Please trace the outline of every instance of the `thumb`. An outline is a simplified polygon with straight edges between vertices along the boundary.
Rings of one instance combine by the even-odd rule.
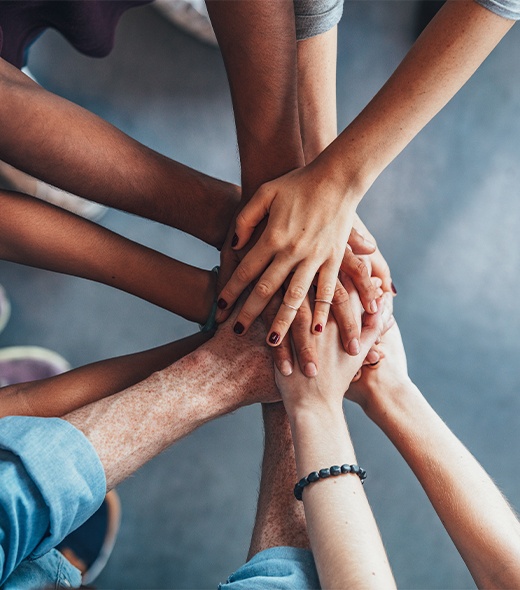
[[[267,184],[263,184],[256,192],[248,203],[244,207],[237,216],[235,228],[235,237],[232,244],[234,249],[241,249],[247,244],[256,227],[268,214],[272,203],[276,194],[275,190]]]

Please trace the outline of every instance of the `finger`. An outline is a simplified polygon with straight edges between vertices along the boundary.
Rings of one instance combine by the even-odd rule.
[[[351,279],[359,294],[363,306],[366,311],[374,314],[377,310],[376,295],[376,291],[371,281],[367,267],[364,262],[347,249],[343,258],[341,269]]]
[[[221,252],[220,259],[220,266],[217,277],[216,290],[216,294],[220,293],[233,274],[239,263],[239,260],[235,252],[228,246],[224,246]],[[218,324],[224,321],[229,317],[234,305],[226,306],[226,309],[221,309],[217,307],[217,310],[215,318]]]
[[[274,189],[268,184],[263,184],[257,191],[237,216],[235,226],[235,234],[232,241],[232,247],[236,249],[242,248],[250,239],[256,226],[268,215],[271,204],[276,194]]]
[[[287,376],[292,375],[294,364],[291,342],[290,338],[285,338],[279,346],[271,349],[273,354],[273,359],[276,367],[283,376]],[[279,290],[268,303],[262,315],[262,317],[266,326],[270,326],[274,320],[277,311],[283,300],[283,294],[281,290]]]
[[[359,328],[352,305],[350,295],[338,279],[336,286],[336,290],[334,296],[332,308],[332,312],[338,325],[341,340],[345,351],[354,356],[359,354],[360,348],[359,338],[360,334]]]
[[[386,261],[379,250],[377,250],[370,256],[372,267],[372,276],[379,277],[382,281],[382,287],[384,291],[392,292],[395,296],[397,292],[393,284],[391,276],[390,269]]]
[[[299,309],[291,326],[290,333],[299,365],[302,373],[308,377],[312,377],[316,375],[318,371],[318,358],[316,346],[316,340],[311,331],[313,316],[309,299],[310,298],[306,297]],[[282,345],[290,339],[285,338]]]
[[[380,358],[380,355],[374,345],[369,351],[363,363],[363,365],[373,365],[379,362]]]
[[[282,305],[280,307],[268,333],[267,341],[270,346],[276,346],[281,342],[287,333],[295,317],[305,298],[312,283],[313,278],[317,270],[315,266],[301,264],[295,271],[290,281],[284,296]]]
[[[359,369],[352,380],[352,384],[353,383],[357,381],[361,378],[362,374],[362,369]]]
[[[221,321],[221,317],[225,314],[222,312],[232,306],[247,286],[263,272],[271,260],[268,250],[262,235],[257,243],[246,255],[238,265],[218,296],[217,303],[218,310],[216,317],[217,321]],[[281,281],[275,290],[279,288]]]
[[[349,238],[348,243],[352,250],[354,254],[361,255],[365,255],[372,254],[376,251],[377,247],[375,243],[369,239],[362,233],[356,229],[352,228]]]
[[[365,357],[382,333],[384,325],[390,321],[391,315],[390,311],[384,303],[384,298],[378,300],[378,311],[374,314],[365,314],[360,336],[361,352]]]
[[[255,284],[250,294],[241,308],[235,321],[234,328],[235,333],[239,334],[246,333],[249,327],[262,312],[270,300],[279,290],[287,276],[291,271],[291,267],[287,265],[278,265],[276,256],[273,262],[262,275]],[[283,299],[279,304],[278,310],[283,303]]]
[[[325,328],[337,285],[339,269],[337,265],[332,262],[327,262],[320,268],[319,273],[316,291],[316,296],[314,300],[314,310],[312,322],[312,330],[314,334],[320,334]]]

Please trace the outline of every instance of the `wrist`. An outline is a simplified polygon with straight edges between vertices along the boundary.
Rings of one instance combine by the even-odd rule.
[[[403,416],[411,412],[416,400],[423,397],[417,388],[408,376],[383,386],[378,386],[371,394],[367,396],[363,408],[367,416],[384,431],[388,423],[392,423]]]

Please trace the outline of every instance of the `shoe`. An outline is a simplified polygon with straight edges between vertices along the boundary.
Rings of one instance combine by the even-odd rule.
[[[35,178],[17,169],[0,160],[0,176],[7,184],[9,189],[32,196],[49,203],[67,210],[77,215],[93,221],[98,221],[107,212],[107,207],[69,193]],[[27,68],[23,68],[22,72],[35,81],[36,81]]]
[[[18,383],[22,383],[51,377],[67,371],[71,368],[68,362],[59,354],[44,348],[33,346],[17,346],[0,349],[0,387]]]
[[[215,46],[219,46],[206,8],[204,0],[156,0],[152,5],[168,20],[185,31],[191,34],[200,41]]]
[[[90,584],[96,579],[106,565],[114,546],[119,528],[121,516],[120,500],[115,490],[111,490],[106,496],[102,505],[87,521],[63,540],[56,548],[82,573],[82,585]]]
[[[2,332],[9,320],[11,312],[11,306],[8,298],[5,291],[0,284],[0,332]]]

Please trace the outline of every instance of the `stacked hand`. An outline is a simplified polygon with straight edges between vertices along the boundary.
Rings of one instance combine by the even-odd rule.
[[[388,267],[369,232],[355,213],[354,200],[344,197],[339,201],[337,192],[325,182],[308,184],[308,167],[291,172],[276,180],[263,185],[237,215],[235,226],[229,234],[221,256],[221,274],[217,321],[223,321],[242,292],[251,285],[252,289],[235,320],[234,332],[242,335],[265,309],[269,318],[267,341],[272,347],[283,346],[285,336],[291,328],[299,365],[308,377],[316,374],[318,363],[312,336],[323,333],[331,307],[338,325],[344,349],[351,355],[360,354],[359,327],[344,280],[350,278],[358,293],[365,311],[374,314],[377,308],[376,299],[384,291],[393,290]],[[284,374],[288,374],[294,364],[290,344],[286,342],[284,351],[275,353],[276,366]],[[310,289],[315,299],[312,312],[307,298]]]

